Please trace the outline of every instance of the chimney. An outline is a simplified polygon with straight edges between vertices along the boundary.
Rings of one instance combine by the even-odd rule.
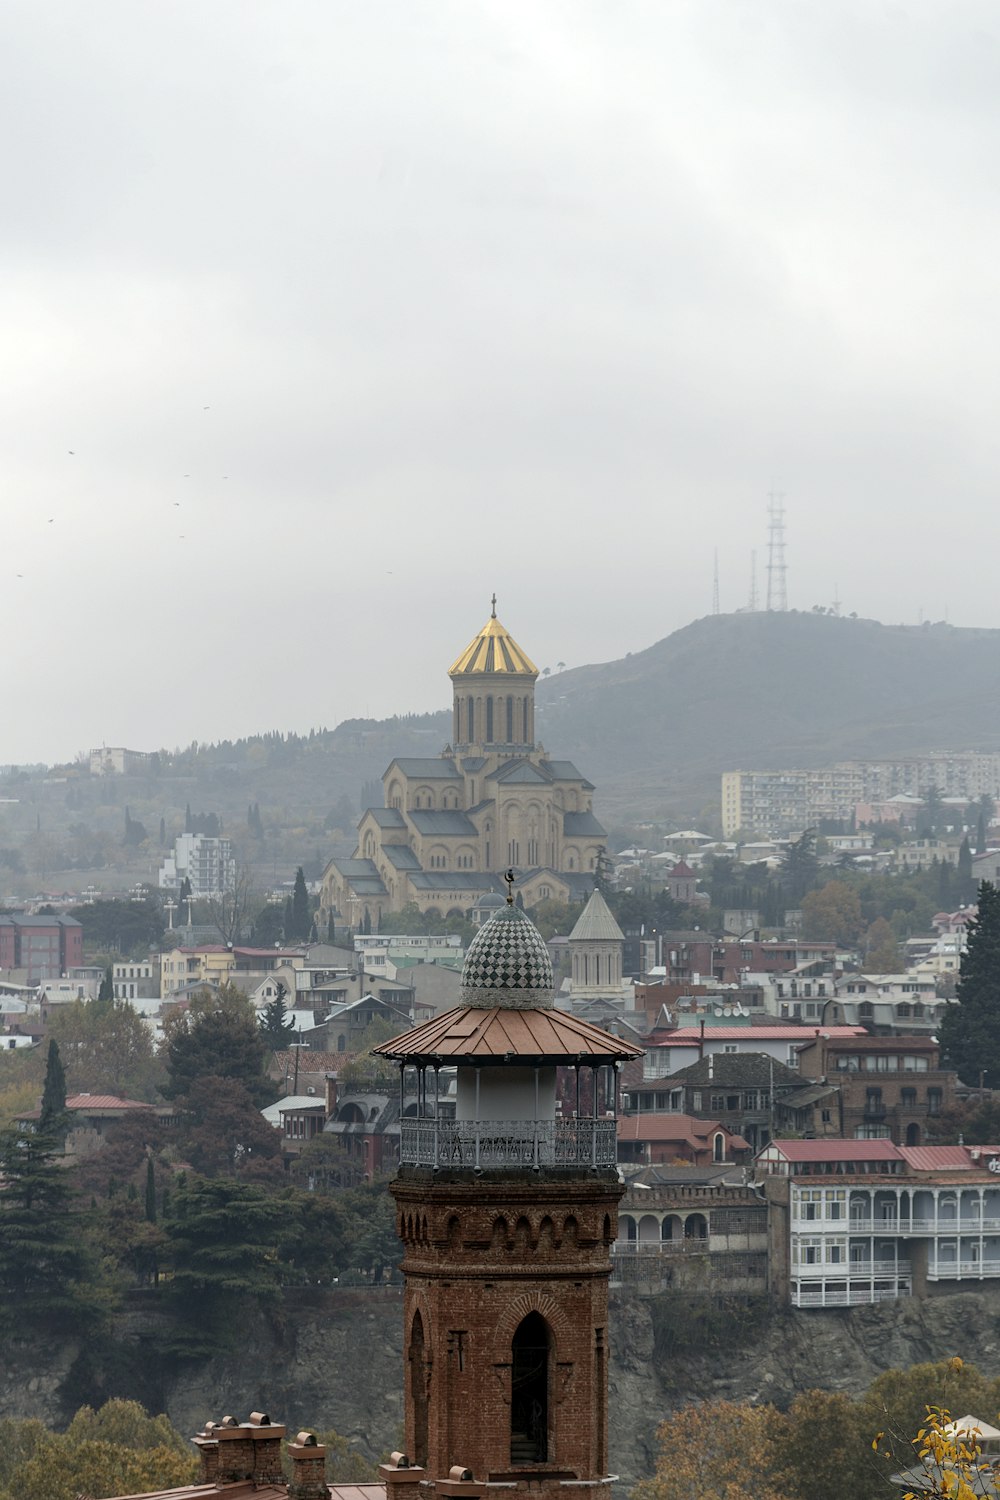
[[[253,1476],[254,1458],[253,1431],[249,1425],[240,1425],[232,1415],[227,1415],[214,1430],[214,1436],[218,1442],[218,1456],[217,1483],[222,1484],[251,1480]]]
[[[207,1485],[216,1483],[218,1477],[219,1457],[219,1444],[216,1435],[216,1423],[208,1420],[203,1429],[192,1440],[197,1448],[201,1466],[201,1483]]]
[[[385,1484],[387,1500],[420,1500],[422,1482],[426,1480],[427,1469],[412,1464],[406,1454],[396,1451],[391,1454],[388,1462],[379,1466],[379,1475]]]
[[[286,1444],[292,1467],[292,1476],[288,1486],[289,1500],[329,1500],[325,1474],[326,1447],[318,1445],[315,1433],[300,1430],[294,1442]]]
[[[252,1412],[248,1424],[251,1432],[253,1447],[253,1463],[252,1478],[255,1485],[275,1484],[282,1482],[281,1441],[286,1435],[286,1426],[272,1423],[268,1414],[263,1412]]]

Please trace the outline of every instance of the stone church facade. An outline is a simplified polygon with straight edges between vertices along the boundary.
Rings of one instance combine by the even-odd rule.
[[[352,926],[376,922],[410,903],[443,916],[467,913],[486,893],[502,889],[502,872],[512,867],[525,905],[546,899],[583,900],[591,892],[606,833],[592,811],[593,786],[570,761],[553,759],[535,739],[535,686],[539,671],[496,617],[495,604],[490,619],[449,669],[453,690],[453,740],[438,758],[394,758],[383,776],[384,807],[367,809],[359,822],[357,847],[351,859],[333,859],[324,873],[320,905]]]

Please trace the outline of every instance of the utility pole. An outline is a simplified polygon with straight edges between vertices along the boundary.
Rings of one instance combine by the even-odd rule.
[[[771,491],[768,496],[768,550],[766,611],[787,612],[786,572],[784,530],[784,497],[782,493]]]

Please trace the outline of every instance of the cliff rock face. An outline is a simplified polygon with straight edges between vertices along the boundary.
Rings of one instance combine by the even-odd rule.
[[[110,1373],[95,1363],[86,1344],[45,1340],[11,1346],[0,1370],[0,1418],[36,1417],[58,1426],[85,1400],[96,1405],[113,1395],[133,1395],[155,1409],[164,1409],[181,1432],[194,1433],[207,1419],[263,1409],[294,1427],[334,1428],[373,1460],[399,1444],[402,1422],[402,1302],[400,1290],[330,1292],[288,1302],[278,1323],[249,1317],[237,1349],[177,1370],[153,1369],[146,1347],[157,1318],[133,1312],[122,1319],[114,1340],[119,1348],[135,1347],[135,1369],[146,1367],[138,1390],[123,1364]],[[715,1397],[769,1400],[785,1406],[797,1392],[813,1387],[860,1393],[882,1370],[959,1354],[991,1376],[1000,1375],[1000,1287],[985,1285],[982,1290],[854,1309],[703,1317],[662,1297],[614,1296],[611,1315],[612,1357],[610,1374],[611,1466],[627,1485],[654,1470],[657,1424],[687,1402]]]

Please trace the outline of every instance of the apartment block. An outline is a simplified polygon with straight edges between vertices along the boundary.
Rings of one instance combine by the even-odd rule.
[[[894,797],[923,798],[933,786],[941,796],[972,800],[984,794],[1000,800],[1000,752],[941,752],[912,758],[846,761],[818,769],[795,768],[752,771],[734,770],[723,774],[721,788],[723,832],[728,840],[740,829],[771,837],[797,832],[824,819],[849,820],[858,804],[884,804]]]

